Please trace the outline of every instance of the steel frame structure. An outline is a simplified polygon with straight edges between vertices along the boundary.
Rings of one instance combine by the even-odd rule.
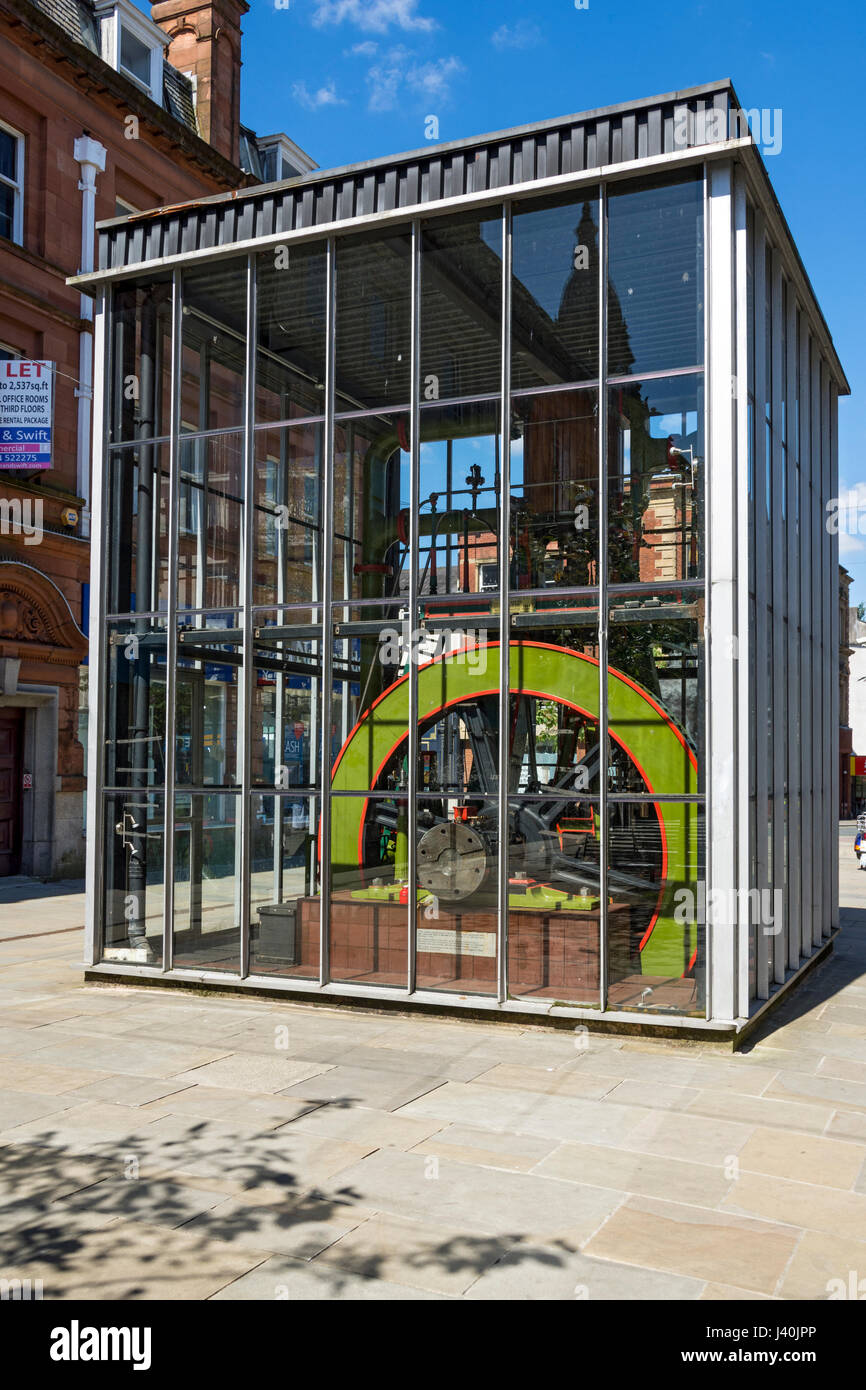
[[[423,221],[472,207],[500,216],[502,229],[500,445],[500,650],[508,652],[510,611],[504,537],[509,536],[512,208],[523,198],[590,187],[600,189],[598,401],[617,378],[607,376],[606,242],[608,186],[620,180],[697,167],[704,172],[706,493],[705,579],[677,583],[705,596],[707,984],[705,1020],[656,1012],[643,1022],[676,1030],[738,1031],[805,968],[838,927],[833,829],[838,792],[837,541],[824,521],[827,505],[838,493],[836,405],[848,387],[752,140],[741,138],[414,205],[105,269],[75,280],[96,297],[87,878],[86,966],[96,976],[164,979],[337,996],[634,1024],[636,1013],[609,1009],[607,995],[607,893],[602,893],[598,1006],[595,1010],[508,998],[508,842],[499,837],[496,995],[459,998],[417,989],[415,913],[409,913],[406,989],[332,981],[329,963],[330,748],[324,735],[318,775],[322,869],[318,981],[251,974],[249,893],[240,893],[240,947],[236,974],[175,967],[173,955],[174,894],[179,442],[183,268],[228,257],[245,259],[247,298],[243,465],[248,503],[253,491],[256,370],[256,252],[289,242],[317,241],[327,248],[327,294],[322,535],[334,536],[336,241],[361,229],[398,223],[411,231],[411,332],[409,610],[417,613],[419,540],[421,227]],[[161,271],[172,274],[172,337],[168,607],[168,629],[163,954],[160,968],[100,961],[104,826],[103,757],[106,735],[106,486],[112,285]],[[250,731],[255,663],[252,624],[253,506],[245,509],[241,590],[243,674],[238,713],[240,761],[238,866],[243,884],[249,878],[251,821]],[[326,717],[335,683],[331,615],[349,603],[333,601],[334,555],[327,541],[323,550],[321,707]],[[598,640],[600,726],[607,740],[608,577],[606,525],[599,526]],[[410,662],[409,799],[417,795],[418,711],[417,668]],[[508,764],[509,666],[502,661],[499,691],[499,759]],[[600,516],[607,517],[606,410],[599,408],[598,479]],[[754,894],[781,892],[782,921],[754,922]],[[600,778],[601,882],[608,868],[607,778]],[[502,775],[498,791],[500,824],[507,825],[509,786]],[[409,883],[417,882],[417,837],[409,835]]]

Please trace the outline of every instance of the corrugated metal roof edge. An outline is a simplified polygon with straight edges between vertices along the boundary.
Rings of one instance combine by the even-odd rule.
[[[180,212],[185,209],[238,201],[283,189],[294,189],[334,181],[366,171],[389,169],[421,160],[441,157],[494,143],[554,131],[565,126],[604,119],[625,113],[637,113],[645,109],[693,100],[715,94],[726,93],[739,105],[731,78],[632,101],[570,114],[438,144],[430,144],[411,150],[314,172],[291,179],[252,186],[172,205],[168,205],[125,217],[106,219],[97,223],[97,230],[105,230],[127,223]]]

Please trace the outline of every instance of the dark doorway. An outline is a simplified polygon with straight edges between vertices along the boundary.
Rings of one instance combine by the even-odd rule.
[[[18,874],[20,867],[21,828],[21,783],[22,779],[21,752],[23,725],[23,710],[6,707],[0,710],[0,877]]]

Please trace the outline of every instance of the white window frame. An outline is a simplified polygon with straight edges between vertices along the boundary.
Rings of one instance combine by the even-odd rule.
[[[163,106],[163,66],[165,53],[170,41],[167,35],[128,0],[97,0],[94,6],[100,27],[101,56],[109,65],[148,95],[159,105]],[[150,81],[146,84],[135,74],[120,65],[121,35],[124,29],[150,49]]]
[[[14,198],[11,241],[15,244],[23,245],[24,168],[25,150],[25,136],[6,122],[0,122],[0,130],[14,138],[16,145],[16,176],[14,182],[0,175],[0,183],[13,189]]]

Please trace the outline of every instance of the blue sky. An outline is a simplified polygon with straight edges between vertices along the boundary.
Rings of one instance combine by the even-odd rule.
[[[854,576],[854,601],[866,600],[866,428],[859,403],[866,383],[866,341],[861,326],[866,312],[866,159],[861,101],[866,83],[866,6],[862,0],[728,0],[695,4],[641,0],[591,0],[581,9],[571,0],[546,0],[536,8],[511,0],[253,0],[243,24],[242,118],[262,135],[283,129],[324,168],[424,146],[426,117],[436,115],[442,142],[730,77],[744,107],[782,109],[782,149],[765,161],[851,383],[853,397],[840,404],[840,471],[843,488],[854,489],[863,507],[863,536],[840,536],[842,559]]]

